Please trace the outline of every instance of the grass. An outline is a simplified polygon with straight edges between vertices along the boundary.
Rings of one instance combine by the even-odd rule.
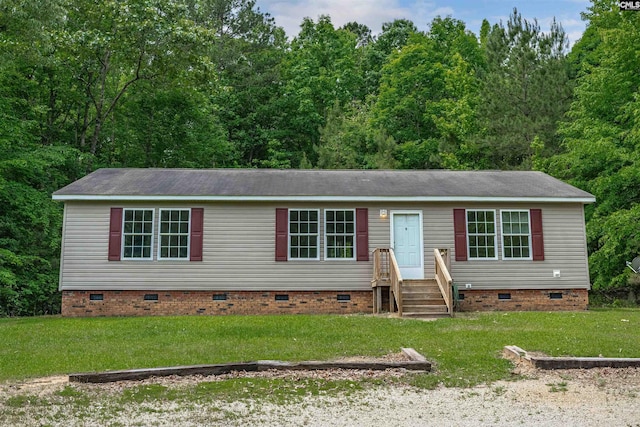
[[[275,359],[284,361],[323,360],[346,356],[363,355],[376,356],[399,351],[399,347],[413,347],[435,364],[435,373],[409,376],[409,382],[417,386],[430,388],[440,383],[450,386],[466,386],[509,378],[511,364],[499,357],[503,346],[513,344],[530,351],[541,351],[553,356],[566,355],[620,357],[638,357],[640,353],[640,310],[608,309],[583,312],[546,313],[536,312],[472,314],[430,322],[405,319],[391,319],[367,316],[270,316],[170,317],[124,318],[71,318],[49,317],[0,319],[0,381],[15,380],[77,372]]]
[[[565,380],[557,383],[550,383],[546,385],[550,387],[549,391],[552,392],[567,392],[568,390],[568,384]]]
[[[297,377],[271,378],[236,378],[195,383],[156,384],[132,382],[119,391],[71,384],[48,395],[35,394],[26,390],[0,401],[0,425],[58,425],[86,423],[123,426],[131,415],[148,412],[166,417],[183,408],[191,409],[199,424],[222,424],[238,420],[239,412],[228,408],[223,402],[244,402],[244,411],[250,414],[262,414],[264,404],[284,404],[303,401],[306,396],[340,396],[341,402],[349,402],[354,394],[387,384],[401,383],[429,389],[441,384],[448,386],[467,386],[512,378],[510,364],[499,356],[504,345],[515,344],[527,350],[559,355],[638,357],[640,353],[640,310],[608,309],[569,313],[495,313],[462,315],[454,319],[442,319],[432,322],[364,316],[294,316],[103,318],[70,319],[57,317],[0,319],[0,382],[73,372],[273,359],[293,361],[360,355],[376,356],[398,351],[400,347],[413,347],[434,363],[434,372],[426,374],[409,373],[400,378],[326,379]],[[547,384],[549,393],[567,392],[570,384],[564,380]],[[503,385],[491,388],[496,397],[507,392]]]

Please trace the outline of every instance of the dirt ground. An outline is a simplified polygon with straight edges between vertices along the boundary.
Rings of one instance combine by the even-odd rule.
[[[470,388],[438,388],[434,390],[418,389],[404,385],[383,385],[345,395],[309,396],[291,402],[269,403],[259,399],[246,399],[231,402],[211,400],[204,404],[195,402],[181,403],[153,400],[149,402],[129,403],[114,410],[114,398],[129,389],[145,384],[160,384],[174,388],[214,380],[209,377],[178,377],[156,378],[142,381],[101,384],[74,384],[70,389],[67,377],[44,378],[23,383],[0,385],[0,426],[26,425],[31,426],[52,425],[103,426],[198,426],[203,425],[254,426],[419,426],[640,426],[640,369],[629,368],[619,369],[606,368],[583,370],[541,371],[520,365],[515,371],[528,379],[501,382]],[[355,372],[341,370],[317,372],[270,372],[229,375],[225,377],[243,376],[292,377],[347,379],[404,375],[401,370]],[[79,395],[92,395],[90,407],[82,406],[82,398],[67,400],[61,396],[70,391]]]

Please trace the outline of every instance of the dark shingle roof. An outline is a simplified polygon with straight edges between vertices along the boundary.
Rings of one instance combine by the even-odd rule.
[[[452,171],[430,170],[413,171],[385,170],[286,170],[264,169],[100,169],[55,192],[53,196],[55,200],[134,200],[167,199],[214,200],[218,199],[275,200],[299,199],[304,200],[381,200],[385,199],[408,200],[541,199],[551,201],[573,201],[587,203],[595,201],[592,195],[543,173],[530,171]]]

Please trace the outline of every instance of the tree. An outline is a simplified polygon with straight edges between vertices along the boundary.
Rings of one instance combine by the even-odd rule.
[[[55,55],[56,47],[55,35],[64,26],[64,13],[63,0],[4,2],[0,4],[0,63],[1,95],[8,102],[1,107],[10,116],[21,119],[24,123],[23,129],[30,128],[27,132],[37,140],[46,145],[72,137],[67,128],[70,107],[64,99],[61,88],[69,83],[70,77],[65,71]]]
[[[171,0],[102,1],[98,3],[82,0],[66,7],[66,22],[64,28],[57,35],[58,55],[72,75],[75,83],[68,95],[75,108],[77,137],[76,146],[94,157],[100,157],[103,132],[104,127],[122,101],[124,95],[142,81],[152,81],[172,73],[184,65],[184,58],[193,57],[191,40],[198,39],[191,21],[179,18],[184,10]]]
[[[491,31],[491,26],[489,22],[485,19],[483,19],[480,30],[479,39],[481,46],[485,47],[490,33]]]
[[[348,31],[352,33],[356,36],[357,40],[357,47],[362,48],[367,46],[373,41],[373,37],[370,28],[364,24],[360,24],[354,21],[349,22],[339,29],[343,30]]]
[[[59,83],[65,81],[64,75],[58,77],[59,65],[52,53],[55,49],[51,34],[63,24],[62,5],[57,1],[46,2],[34,1],[11,5],[4,3],[0,5],[0,94],[0,315],[30,315],[55,313],[59,311],[60,296],[57,290],[60,229],[62,218],[62,207],[51,200],[51,192],[79,176],[81,161],[78,151],[60,145],[58,139],[65,135],[64,127],[66,110],[59,100]]]
[[[531,159],[533,152],[531,145],[536,137],[545,145],[546,156],[558,153],[560,140],[556,137],[557,124],[562,118],[569,105],[572,87],[569,77],[565,51],[568,45],[566,36],[561,26],[554,20],[548,33],[542,32],[536,20],[532,22],[524,20],[515,8],[505,27],[502,23],[493,26],[483,47],[486,58],[486,66],[481,74],[481,98],[478,111],[482,131],[476,140],[480,150],[485,153],[488,166],[506,169],[531,167]]]
[[[337,103],[327,116],[326,124],[320,131],[320,144],[314,148],[318,155],[317,167],[324,169],[393,169],[398,164],[394,157],[396,146],[395,141],[381,129],[371,127],[369,117],[369,107],[365,104],[355,102],[343,108]]]
[[[60,232],[62,221],[62,207],[51,199],[51,192],[66,184],[72,179],[79,176],[79,165],[76,151],[71,148],[33,145],[13,144],[9,151],[6,139],[0,138],[3,148],[0,159],[0,315],[33,315],[58,313],[60,306],[60,296],[57,291]]]
[[[270,154],[269,142],[277,139],[279,133],[274,124],[273,113],[278,110],[277,103],[282,94],[281,64],[287,47],[286,35],[269,14],[262,13],[253,0],[189,0],[189,15],[198,26],[210,30],[214,35],[207,50],[207,56],[214,69],[215,75],[203,84],[204,93],[212,97],[212,103],[217,106],[215,114],[226,131],[229,142],[238,156],[237,160],[240,164],[249,165],[259,164]]]
[[[416,168],[467,167],[463,164],[472,157],[470,151],[464,147],[465,141],[475,130],[475,112],[477,101],[477,80],[475,71],[481,60],[478,43],[474,35],[467,30],[462,22],[449,18],[435,18],[428,33],[412,35],[403,49],[393,54],[383,68],[379,95],[373,109],[373,124],[389,133],[399,144],[398,157],[403,167]]]
[[[405,19],[398,19],[391,22],[383,23],[381,34],[371,43],[366,46],[363,70],[363,76],[366,87],[366,94],[377,94],[380,86],[381,71],[383,66],[388,60],[392,53],[397,52],[405,46],[412,35],[419,32],[413,22]]]
[[[291,44],[291,49],[283,62],[282,69],[283,79],[286,83],[276,114],[276,123],[281,132],[279,139],[283,145],[284,151],[290,153],[293,167],[297,166],[304,153],[314,165],[316,155],[312,147],[319,145],[320,135],[319,129],[323,127],[329,111],[336,102],[340,107],[361,98],[362,79],[359,73],[356,48],[357,42],[355,34],[347,30],[335,29],[328,16],[321,16],[316,23],[306,17],[302,23],[300,32]]]
[[[640,36],[640,15],[632,13],[620,13],[617,2],[607,0],[596,0],[585,15],[588,20],[585,42],[574,45],[574,58],[585,58],[576,73],[578,77],[574,100],[567,114],[568,119],[561,124],[559,132],[566,151],[550,160],[547,168],[550,173],[596,195],[597,204],[587,210],[587,230],[591,272],[594,289],[603,289],[626,284],[630,271],[625,269],[624,262],[640,255],[640,239],[637,225],[640,195],[640,76],[637,71],[640,67],[636,43]]]
[[[216,107],[210,97],[190,86],[174,86],[170,80],[164,84],[151,86],[146,82],[142,82],[128,94],[119,110],[114,114],[113,137],[108,143],[114,145],[109,150],[108,164],[115,166],[142,167],[218,167],[233,166],[236,159],[235,152],[228,140],[226,130],[218,120]]]

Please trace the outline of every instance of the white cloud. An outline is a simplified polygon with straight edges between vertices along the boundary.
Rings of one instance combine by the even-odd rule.
[[[264,11],[269,12],[279,26],[283,27],[290,38],[297,35],[303,18],[308,17],[316,21],[320,15],[330,15],[334,27],[339,27],[349,22],[355,21],[366,25],[375,33],[379,33],[383,23],[392,21],[396,19],[410,19],[419,29],[426,29],[427,24],[436,16],[453,15],[453,9],[449,7],[439,7],[433,2],[428,2],[417,0],[411,4],[400,5],[400,0],[382,0],[374,2],[367,0],[259,0],[257,5]]]
[[[579,29],[581,30],[567,31],[567,36],[569,40],[570,47],[571,47],[583,36],[584,30],[585,29]]]
[[[483,8],[480,3],[462,0],[445,2],[440,0],[349,0],[258,0],[257,4],[263,12],[267,12],[274,17],[277,24],[284,28],[289,37],[297,36],[303,17],[308,17],[316,21],[320,15],[329,15],[336,28],[353,21],[367,25],[375,35],[380,32],[383,23],[399,19],[409,19],[421,30],[427,30],[430,22],[437,16],[449,16],[464,21],[468,29],[478,34],[483,17],[487,18],[492,25],[501,21],[506,24],[510,7],[500,7],[500,14],[496,7]],[[557,3],[558,8],[543,8],[544,12],[538,15],[538,21],[543,31],[548,31],[552,17],[551,13],[555,12],[557,20],[561,23],[572,45],[578,40],[585,28],[585,23],[579,20],[579,15],[576,10],[585,9],[574,5],[584,5],[586,0],[563,0]],[[533,14],[541,10],[536,8],[522,14],[528,21],[534,18]],[[523,12],[519,6],[518,11]]]

